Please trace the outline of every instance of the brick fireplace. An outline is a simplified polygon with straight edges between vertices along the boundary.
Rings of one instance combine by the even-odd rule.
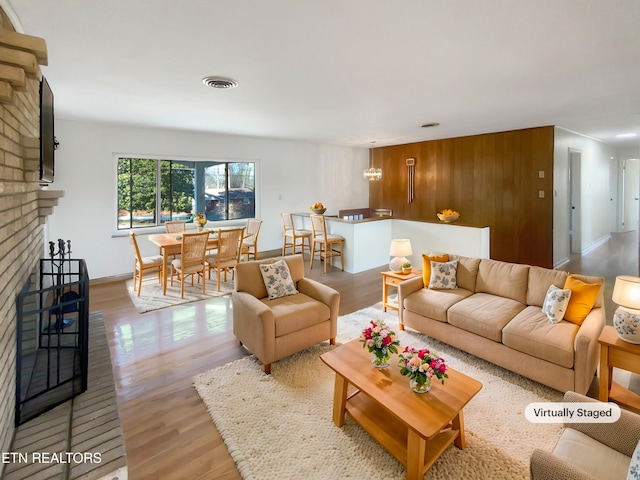
[[[51,207],[51,198],[56,198],[60,194],[44,193],[39,184],[39,82],[41,75],[39,66],[47,63],[46,43],[43,39],[16,32],[4,11],[0,10],[0,270],[3,280],[0,285],[0,449],[4,452],[9,450],[14,431],[15,386],[16,372],[16,297],[36,267],[44,252],[43,227]]]

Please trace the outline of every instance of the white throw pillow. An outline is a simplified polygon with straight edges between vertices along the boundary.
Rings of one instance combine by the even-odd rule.
[[[260,269],[269,299],[274,299],[290,295],[297,294],[298,292],[292,279],[290,273],[287,263],[283,260],[279,260],[270,264],[261,264]]]
[[[457,260],[446,262],[439,262],[431,261],[431,271],[429,287],[431,289],[457,289],[457,284],[456,277],[458,262]]]
[[[552,284],[547,291],[543,305],[542,310],[550,321],[552,323],[558,323],[563,319],[571,296],[571,289],[561,289]]]
[[[632,455],[627,476],[627,480],[640,480],[640,440],[634,451]]]

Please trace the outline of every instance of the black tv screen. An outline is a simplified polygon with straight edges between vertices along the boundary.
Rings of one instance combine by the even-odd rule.
[[[54,181],[54,167],[55,161],[54,156],[56,143],[54,132],[54,98],[53,93],[46,79],[43,77],[40,84],[40,182],[45,183],[50,183]]]

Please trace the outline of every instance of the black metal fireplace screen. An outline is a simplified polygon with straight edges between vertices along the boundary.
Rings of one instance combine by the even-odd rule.
[[[34,273],[17,297],[17,319],[16,400],[15,422],[17,426],[87,390],[89,295],[89,279],[84,259],[71,259],[71,243],[58,240],[57,249],[54,242],[50,242],[50,259],[40,259],[39,272]]]

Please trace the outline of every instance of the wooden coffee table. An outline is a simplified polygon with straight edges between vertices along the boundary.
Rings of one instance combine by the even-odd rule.
[[[397,355],[393,355],[391,366],[385,369],[378,369],[372,366],[368,350],[356,339],[320,356],[321,360],[336,373],[333,412],[333,421],[339,428],[345,424],[345,411],[365,430],[407,468],[407,480],[422,479],[424,474],[452,442],[460,449],[465,448],[464,423],[462,409],[482,388],[481,382],[450,368],[446,371],[449,376],[444,385],[435,380],[431,390],[425,394],[416,394],[409,387],[409,378],[401,375],[397,362]],[[349,385],[355,386],[355,391],[348,395]]]

